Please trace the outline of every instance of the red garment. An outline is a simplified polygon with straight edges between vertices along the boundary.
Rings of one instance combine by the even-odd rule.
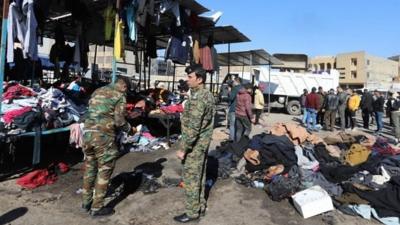
[[[178,113],[182,113],[184,110],[183,105],[181,104],[177,104],[179,105],[172,105],[161,107],[160,109],[164,112],[168,114]]]
[[[7,89],[6,92],[3,93],[3,99],[8,100],[17,98],[21,96],[35,96],[36,94],[29,89],[19,84],[15,84],[6,88]]]
[[[319,99],[320,97],[315,93],[311,93],[307,95],[306,98],[305,104],[306,108],[310,108],[313,109],[318,110],[320,105]]]
[[[200,62],[205,70],[208,71],[212,71],[213,69],[212,55],[210,47],[206,46],[200,49]]]
[[[58,162],[58,167],[61,173],[65,173],[69,171],[69,167],[66,163],[60,162],[59,164]]]
[[[13,122],[14,118],[15,118],[23,114],[32,110],[32,107],[23,107],[23,108],[10,111],[6,112],[3,117],[5,123],[9,124]]]
[[[237,101],[235,110],[235,114],[238,116],[242,116],[247,117],[251,120],[253,117],[252,109],[251,96],[247,91],[246,89],[242,88],[239,92],[237,96]]]
[[[47,169],[42,169],[40,170],[36,170],[29,173],[19,178],[16,182],[19,185],[25,188],[32,189],[33,189],[40,186],[48,184],[52,184],[57,180],[57,176],[55,174],[51,174]]]

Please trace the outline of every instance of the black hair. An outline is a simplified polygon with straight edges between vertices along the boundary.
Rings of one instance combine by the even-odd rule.
[[[185,71],[188,75],[189,74],[194,72],[197,78],[201,78],[202,80],[203,85],[206,81],[207,75],[206,77],[206,72],[203,68],[202,65],[198,64],[194,64],[187,67],[186,67]]]

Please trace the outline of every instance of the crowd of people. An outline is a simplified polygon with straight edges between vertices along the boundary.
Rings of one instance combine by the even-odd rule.
[[[250,135],[252,124],[256,125],[260,124],[260,118],[264,108],[265,104],[263,93],[264,86],[256,83],[254,87],[251,83],[242,84],[242,79],[238,77],[234,77],[234,78],[227,81],[229,89],[228,98],[228,106],[229,104],[228,113],[229,139],[232,141],[238,142],[241,137]],[[252,95],[254,92],[254,101],[252,101]]]
[[[383,93],[377,90],[372,92],[365,88],[361,96],[355,91],[351,89],[344,90],[340,86],[335,90],[331,89],[326,93],[322,87],[317,88],[313,87],[310,92],[306,89],[303,90],[303,94],[300,96],[300,100],[303,113],[302,122],[309,131],[314,131],[318,132],[321,128],[330,131],[334,131],[337,117],[339,120],[339,126],[341,131],[348,129],[354,130],[358,127],[356,119],[356,112],[361,111],[363,123],[363,128],[369,130],[371,124],[376,123],[376,127],[375,134],[378,135],[382,133],[384,127],[383,118],[386,111],[386,115],[390,120],[390,126],[394,127],[396,142],[399,142],[400,134],[400,98],[398,93],[394,92],[389,92],[386,100]]]

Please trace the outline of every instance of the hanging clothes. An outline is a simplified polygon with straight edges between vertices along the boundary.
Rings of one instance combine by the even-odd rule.
[[[179,2],[175,0],[163,0],[160,5],[160,12],[163,14],[168,11],[171,11],[175,17],[176,19],[176,26],[181,26],[181,18],[179,6]]]
[[[114,58],[115,56],[116,60],[120,60],[124,59],[124,42],[123,31],[124,27],[122,19],[118,21],[116,18],[115,36],[114,41]]]
[[[211,51],[212,55],[213,69],[213,71],[217,71],[218,73],[219,69],[218,56],[218,54],[216,50],[215,47],[212,47]]]
[[[193,60],[195,64],[200,64],[200,57],[201,53],[200,55],[199,41],[197,40],[195,40],[193,46]]]
[[[139,0],[138,8],[137,10],[136,17],[136,21],[140,26],[145,27],[147,23],[148,18],[147,18],[149,15],[152,16],[154,15],[155,9],[154,11],[155,0]]]
[[[21,44],[23,51],[24,58],[29,58],[35,62],[38,58],[37,34],[36,30],[38,25],[34,12],[34,0],[23,0],[21,8],[18,2],[11,3],[9,7],[8,25],[7,50],[7,62],[9,63],[14,62],[14,41],[16,37]]]
[[[105,41],[109,41],[112,40],[113,28],[113,24],[115,20],[116,11],[114,10],[113,6],[109,5],[104,11],[103,13],[104,23]]]
[[[135,22],[137,7],[138,7],[137,2],[138,1],[134,0],[129,4],[127,5],[126,10],[126,18],[128,29],[128,35],[131,40],[135,42],[137,38],[137,33],[136,24],[136,20]]]
[[[207,71],[211,71],[213,70],[212,55],[211,50],[209,46],[206,46],[200,49],[201,54],[200,61],[200,62],[205,70]]]
[[[168,43],[165,56],[165,60],[170,59],[175,63],[185,65],[187,61],[189,56],[189,52],[191,44],[191,40],[188,35],[184,35],[182,40],[180,38],[173,36],[171,37]]]

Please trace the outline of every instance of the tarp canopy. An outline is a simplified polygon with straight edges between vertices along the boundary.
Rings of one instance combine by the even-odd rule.
[[[231,52],[219,53],[218,56],[218,61],[220,66],[239,66],[262,65],[279,65],[283,64],[281,61],[268,53],[263,49],[258,49],[256,50],[243,51],[235,52]]]

